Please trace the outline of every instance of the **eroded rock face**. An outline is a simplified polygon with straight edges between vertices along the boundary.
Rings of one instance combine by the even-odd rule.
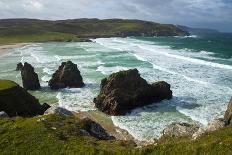
[[[216,119],[209,123],[206,129],[207,132],[210,132],[218,130],[224,127],[225,127],[225,123],[224,119],[220,118],[218,119]]]
[[[41,88],[39,81],[39,79],[37,73],[35,73],[34,68],[29,63],[25,62],[23,67],[21,69],[21,74],[22,78],[23,86],[26,90],[36,90]]]
[[[51,89],[57,89],[69,87],[72,88],[79,88],[84,87],[84,85],[82,77],[79,70],[78,71],[77,65],[73,63],[70,61],[66,62],[62,62],[61,66],[58,69],[53,75],[51,80],[49,81],[49,85]]]
[[[122,71],[113,74],[106,78],[101,81],[101,88],[100,93],[97,98],[94,99],[95,106],[100,110],[105,113],[111,115],[122,115],[128,112],[137,107],[143,106],[166,99],[172,99],[172,92],[168,83],[162,81],[151,84],[149,84],[142,78],[140,76],[137,69],[131,69],[133,70]]]
[[[228,105],[227,108],[227,109],[225,113],[224,118],[226,125],[232,125],[232,96]]]
[[[163,131],[163,136],[174,137],[192,137],[192,135],[198,131],[200,127],[196,124],[180,123],[172,123],[172,124],[166,127]]]
[[[85,124],[84,125],[85,130],[82,130],[81,133],[83,133],[83,136],[89,136],[89,135],[94,137],[100,140],[113,140],[116,138],[108,134],[104,128],[99,124],[95,122],[88,118],[85,118],[81,121]]]
[[[0,111],[3,111],[7,113],[10,117],[19,116],[26,116],[26,117],[30,116],[43,115],[46,109],[47,107],[48,109],[48,105],[44,105],[44,106],[39,103],[38,99],[37,99],[33,96],[30,94],[24,89],[18,85],[15,85],[17,86],[5,90],[1,90],[0,93]]]
[[[16,71],[21,71],[23,67],[23,64],[21,62],[17,64]]]
[[[60,107],[56,105],[54,106],[53,106],[47,109],[44,114],[48,115],[49,114],[54,114],[62,116],[73,116],[74,114],[70,111],[64,108]]]

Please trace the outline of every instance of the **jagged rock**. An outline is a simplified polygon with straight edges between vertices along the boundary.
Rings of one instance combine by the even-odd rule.
[[[1,111],[0,114],[0,118],[8,118],[9,117],[7,113],[3,111]]]
[[[107,114],[112,115],[122,115],[137,107],[144,106],[150,104],[154,102],[158,102],[164,99],[172,99],[172,92],[168,83],[162,81],[151,84],[149,84],[142,78],[140,76],[137,69],[131,69],[133,70],[122,71],[113,74],[106,78],[101,81],[101,88],[100,93],[97,98],[94,99],[95,106],[101,111]]]
[[[62,62],[62,63],[58,70],[53,74],[52,78],[49,82],[49,87],[50,85],[51,89],[56,89],[68,87],[73,88],[79,88],[84,87],[84,85],[82,77],[79,70],[78,71],[77,65],[71,62],[72,61],[68,61],[66,62]]]
[[[30,116],[43,115],[45,110],[46,110],[45,107],[47,106],[42,106],[36,98],[30,94],[24,89],[17,84],[15,82],[6,80],[2,81],[0,79],[0,84],[3,83],[3,85],[9,85],[11,86],[1,90],[0,91],[0,111],[5,111],[10,117],[19,116]]]
[[[196,124],[180,123],[172,123],[172,124],[166,127],[163,131],[163,136],[174,137],[192,137],[192,135],[198,131],[200,127],[198,127],[200,126]]]
[[[23,67],[23,64],[21,62],[17,64],[16,71],[21,71]]]
[[[84,118],[82,121],[84,124],[85,131],[80,132],[83,133],[83,136],[87,136],[89,133],[89,135],[94,137],[100,140],[113,140],[116,138],[108,134],[104,128],[99,124],[95,122],[88,118]]]
[[[70,111],[64,108],[60,107],[59,107],[56,105],[53,106],[46,110],[44,114],[48,115],[49,114],[55,114],[63,116],[73,116],[74,114]]]
[[[207,132],[210,132],[215,131],[224,127],[225,127],[225,123],[224,119],[220,118],[221,119],[216,119],[208,124],[207,128],[206,129]]]
[[[25,62],[24,65],[21,70],[21,74],[22,78],[23,86],[26,90],[36,90],[41,88],[38,77],[37,73],[35,73],[34,68],[29,63]]]
[[[227,109],[225,113],[224,118],[226,125],[231,125],[232,123],[232,96],[230,100],[230,101],[227,107]]]

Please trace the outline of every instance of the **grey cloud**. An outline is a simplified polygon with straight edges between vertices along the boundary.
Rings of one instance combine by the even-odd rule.
[[[126,0],[128,1],[122,0],[57,0],[55,1],[51,0],[0,0],[0,18],[30,18],[51,19],[55,20],[59,19],[76,18],[124,18],[137,19],[150,20],[158,22],[179,24],[192,26],[203,27],[217,28],[221,30],[228,31],[232,31],[232,20],[232,2],[229,0]]]

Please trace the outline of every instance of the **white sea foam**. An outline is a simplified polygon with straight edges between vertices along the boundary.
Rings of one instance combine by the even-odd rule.
[[[120,66],[110,67],[99,66],[96,71],[98,71],[105,75],[109,75],[116,72],[124,70],[128,70],[130,68]]]

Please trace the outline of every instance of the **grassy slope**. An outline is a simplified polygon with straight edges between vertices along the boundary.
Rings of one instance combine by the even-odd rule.
[[[222,155],[232,154],[232,127],[228,127],[218,131],[205,135],[198,140],[192,141],[186,138],[180,138],[176,139],[172,138],[164,138],[159,141],[157,145],[149,146],[141,149],[135,148],[133,142],[119,141],[101,141],[94,138],[80,136],[79,129],[85,128],[78,118],[70,117],[63,117],[52,115],[49,116],[43,116],[44,121],[38,121],[40,117],[30,118],[2,119],[0,119],[0,148],[1,154],[24,154],[28,153],[33,154],[94,154],[106,153],[128,154],[214,154],[224,154]]]
[[[16,86],[18,85],[14,82],[9,80],[0,80],[0,92],[2,90],[9,89]]]
[[[140,35],[144,33],[148,36],[153,36],[154,31],[159,35],[183,35],[187,34],[175,26],[166,24],[161,24],[150,22],[135,20],[127,20],[113,19],[109,20],[89,19],[77,19],[73,20],[53,21],[42,20],[24,19],[9,19],[7,20],[0,20],[0,44],[12,43],[25,42],[34,42],[57,41],[80,41],[84,38],[106,37],[115,36],[136,36]]]

